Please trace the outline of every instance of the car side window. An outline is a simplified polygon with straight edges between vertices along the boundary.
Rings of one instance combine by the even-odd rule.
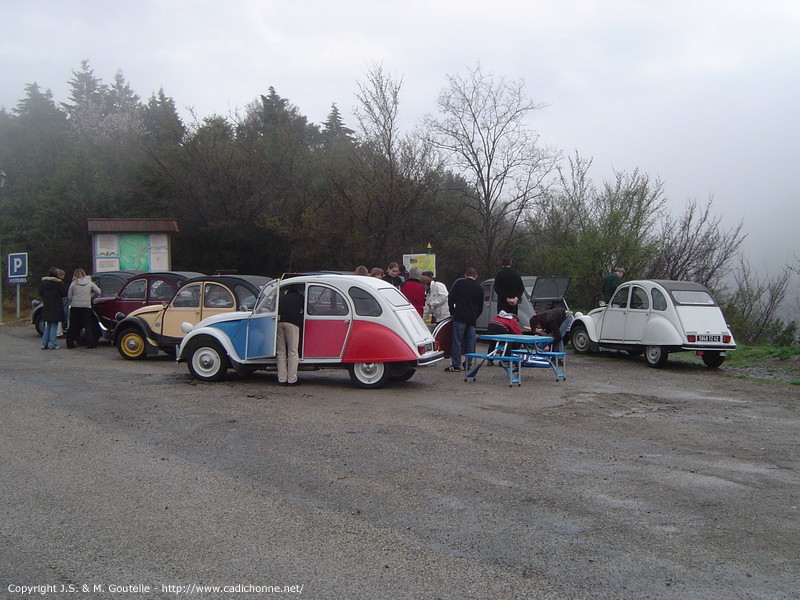
[[[379,316],[383,313],[381,307],[377,300],[367,291],[357,287],[351,287],[348,291],[349,294],[354,303],[356,314],[363,316]]]
[[[96,282],[101,291],[101,296],[105,297],[114,296],[119,292],[124,284],[123,280],[114,276],[102,276]]]
[[[655,288],[652,289],[653,307],[654,310],[663,311],[667,309],[667,301],[665,295],[659,290]]]
[[[177,308],[199,308],[200,304],[200,283],[196,284],[190,284],[179,289],[173,301],[172,305]]]
[[[624,287],[617,290],[617,291],[611,300],[610,304],[612,308],[627,308],[628,299],[629,287]]]
[[[490,284],[483,285],[484,302],[491,302],[493,293],[492,285]]]
[[[204,308],[230,308],[234,306],[233,296],[229,290],[223,286],[215,283],[206,283],[204,298]]]
[[[320,286],[313,285],[309,287],[306,311],[308,315],[317,316],[346,316],[349,312],[349,308],[343,296],[333,289]]]
[[[123,289],[120,298],[127,299],[144,300],[146,297],[147,281],[143,279],[132,282]]]
[[[234,289],[236,297],[239,299],[239,305],[236,309],[252,310],[256,301],[256,297],[247,287],[240,285],[236,285]]]
[[[642,288],[637,286],[633,286],[631,294],[631,302],[630,309],[645,310],[649,309],[649,300],[646,291]]]
[[[173,291],[170,285],[165,280],[152,280],[150,287],[150,298],[153,300],[167,300],[172,299]]]

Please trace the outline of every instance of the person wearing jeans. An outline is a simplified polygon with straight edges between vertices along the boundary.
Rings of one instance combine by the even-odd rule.
[[[45,324],[41,344],[42,349],[59,349],[56,341],[59,325],[64,319],[63,299],[67,296],[67,291],[59,275],[61,270],[55,267],[51,267],[47,276],[42,278],[42,283],[39,289],[39,293],[43,303],[42,318]]]
[[[457,280],[453,285],[448,296],[448,304],[452,318],[451,341],[451,365],[444,370],[448,372],[457,372],[461,370],[462,346],[467,353],[474,352],[476,337],[476,322],[483,309],[483,289],[477,282],[477,271],[472,266],[466,269],[464,277]],[[465,370],[469,369],[471,365],[471,359],[465,359]]]

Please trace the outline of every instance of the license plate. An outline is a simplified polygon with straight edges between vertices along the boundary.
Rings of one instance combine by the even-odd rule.
[[[698,335],[696,339],[700,342],[715,342],[719,343],[721,340],[721,336],[717,335]]]

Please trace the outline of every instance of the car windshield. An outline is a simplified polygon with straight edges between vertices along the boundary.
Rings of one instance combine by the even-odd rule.
[[[275,311],[276,305],[276,292],[280,280],[276,279],[266,284],[261,290],[255,313],[270,313]]]
[[[671,290],[671,294],[676,304],[685,305],[692,305],[711,306],[715,305],[715,301],[708,292],[697,290]]]

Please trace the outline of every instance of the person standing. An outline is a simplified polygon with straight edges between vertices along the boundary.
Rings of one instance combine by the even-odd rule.
[[[420,279],[422,270],[418,267],[410,267],[408,280],[401,286],[401,291],[422,317],[424,312],[425,298],[425,289]]]
[[[524,284],[520,275],[512,266],[512,259],[507,255],[501,256],[501,268],[495,276],[494,283],[495,292],[497,296],[497,313],[504,311],[511,314],[518,315],[519,303],[525,292]]]
[[[75,347],[75,341],[81,330],[85,331],[86,348],[96,348],[97,342],[95,335],[94,320],[92,306],[92,300],[101,294],[101,290],[91,279],[82,268],[76,268],[73,274],[73,280],[69,287],[68,294],[70,305],[70,313],[69,326],[66,333],[67,347],[71,349]]]
[[[59,326],[64,320],[64,299],[67,295],[67,291],[59,274],[61,270],[52,266],[48,271],[48,275],[42,278],[42,282],[39,289],[39,293],[43,303],[42,314],[42,319],[45,324],[41,342],[42,349],[60,349],[56,342]]]
[[[400,289],[403,283],[403,279],[400,275],[400,269],[398,263],[394,262],[390,262],[387,267],[386,273],[383,277],[383,280],[388,282],[395,286],[396,288]]]
[[[447,372],[457,372],[461,370],[462,344],[467,353],[474,352],[476,337],[476,322],[483,309],[483,291],[481,286],[477,281],[477,272],[475,268],[468,267],[463,278],[456,280],[451,288],[448,298],[448,305],[452,318],[451,343],[451,365],[443,370]],[[471,367],[471,359],[465,359],[465,371]]]
[[[300,334],[304,317],[304,296],[296,286],[289,286],[280,298],[278,310],[279,318],[276,339],[276,352],[278,372],[278,385],[290,386],[299,385],[298,376]]]
[[[448,292],[446,286],[442,283],[434,279],[432,272],[428,271],[423,273],[421,280],[427,291],[423,313],[423,320],[430,316],[433,325],[445,319],[450,317],[448,305]]]
[[[614,271],[605,276],[602,283],[602,291],[603,297],[606,303],[610,301],[616,289],[619,285],[621,280],[625,273],[624,269],[618,266]]]

